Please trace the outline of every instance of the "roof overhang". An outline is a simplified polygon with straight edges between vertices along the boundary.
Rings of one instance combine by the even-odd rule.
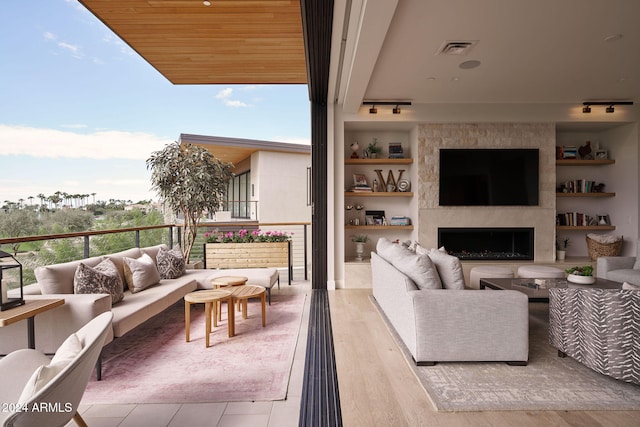
[[[186,134],[180,134],[179,143],[187,143],[204,147],[208,149],[215,157],[225,162],[230,162],[237,166],[239,163],[248,158],[254,153],[258,151],[274,152],[311,155],[311,148],[309,145],[285,143],[279,142],[235,138]]]
[[[307,77],[301,17],[300,0],[213,0],[206,2],[199,0],[78,0],[89,10],[172,83],[177,84],[307,84]]]

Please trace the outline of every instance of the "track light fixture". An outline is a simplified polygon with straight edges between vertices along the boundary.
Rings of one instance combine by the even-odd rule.
[[[411,102],[407,101],[363,101],[362,105],[372,105],[368,112],[371,114],[377,114],[377,110],[376,106],[382,105],[387,106],[385,105],[394,106],[391,113],[396,114],[401,114],[401,110],[400,106],[404,106],[411,105]]]
[[[614,105],[633,105],[633,101],[587,101],[583,102],[584,106],[581,111],[586,114],[591,113],[591,105],[598,105],[607,106],[604,111],[607,113],[614,113]]]

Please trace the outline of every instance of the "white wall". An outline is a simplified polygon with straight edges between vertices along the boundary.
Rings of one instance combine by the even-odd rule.
[[[259,222],[311,222],[311,209],[307,204],[307,168],[311,166],[311,156],[307,154],[300,154],[260,151],[252,154],[251,167],[251,179],[254,186],[252,200],[257,201]]]

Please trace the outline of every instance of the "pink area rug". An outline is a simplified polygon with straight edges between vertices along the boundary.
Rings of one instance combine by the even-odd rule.
[[[249,301],[247,320],[236,314],[236,335],[229,339],[228,334],[225,303],[222,321],[210,336],[210,348],[205,348],[204,305],[191,305],[191,342],[185,342],[184,305],[180,302],[107,346],[103,352],[103,380],[97,382],[94,375],[89,383],[82,400],[82,404],[219,402],[226,401],[265,401],[285,399],[303,311],[305,295],[277,295],[267,307],[267,326],[262,328],[259,301]]]

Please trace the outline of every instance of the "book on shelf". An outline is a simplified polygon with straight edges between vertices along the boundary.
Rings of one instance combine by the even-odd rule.
[[[394,226],[406,226],[411,225],[411,219],[405,216],[392,216],[389,221],[389,225]]]
[[[562,151],[562,158],[565,159],[576,159],[577,157],[577,147],[575,146],[563,146]]]
[[[595,191],[596,183],[595,181],[581,179],[579,180],[572,180],[564,182],[564,187],[568,193],[589,193]]]
[[[561,213],[557,214],[557,225],[564,226],[586,226],[593,225],[594,221],[593,217],[587,214],[579,212],[568,212],[566,213]]]
[[[357,184],[359,185],[354,185],[348,190],[351,192],[371,192],[373,191],[371,187],[367,185]]]

